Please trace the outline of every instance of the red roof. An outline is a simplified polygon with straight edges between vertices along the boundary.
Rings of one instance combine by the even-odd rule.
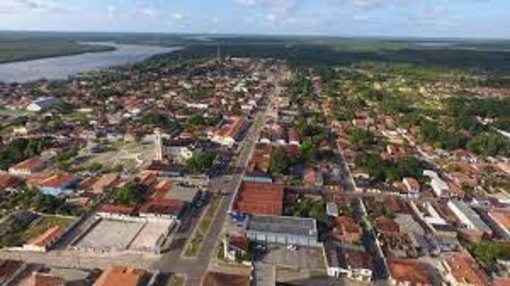
[[[6,188],[20,186],[23,182],[22,180],[17,177],[6,174],[2,174],[1,176],[0,174],[0,188]]]
[[[234,209],[240,212],[253,214],[272,215],[281,215],[283,207],[284,188],[284,184],[262,183],[258,183],[244,182],[239,191]]]
[[[134,206],[115,204],[103,204],[99,207],[98,212],[115,214],[132,215],[136,207]]]
[[[45,167],[45,163],[43,161],[36,158],[30,158],[15,165],[10,168],[12,168],[18,170],[23,170],[27,169],[32,170],[39,170],[44,168]]]
[[[178,200],[166,199],[159,199],[157,200],[153,200],[148,202],[142,206],[139,213],[153,214],[177,215],[181,211],[184,206],[184,202]]]
[[[43,247],[46,246],[52,241],[62,235],[63,231],[60,226],[54,226],[46,231],[42,234],[37,237],[32,239],[27,242],[27,244],[32,245]]]
[[[376,217],[375,223],[378,230],[385,233],[399,233],[400,231],[399,225],[395,222],[387,217],[382,216],[377,218]]]
[[[449,256],[446,261],[449,266],[451,274],[454,276],[457,281],[467,283],[471,285],[489,285],[488,280],[486,276],[473,258],[466,254],[457,253]]]
[[[408,285],[432,285],[427,269],[427,265],[416,260],[406,259],[388,259],[388,266],[390,270],[392,279],[400,283],[411,283]]]
[[[50,187],[57,188],[76,179],[76,177],[72,174],[57,174],[41,182],[40,186],[43,187]]]

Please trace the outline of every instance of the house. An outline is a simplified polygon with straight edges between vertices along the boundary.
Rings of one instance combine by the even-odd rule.
[[[443,263],[446,273],[445,277],[446,281],[452,285],[472,285],[479,286],[490,285],[488,278],[480,267],[476,262],[469,254],[465,253],[453,253],[448,256]]]
[[[28,176],[33,174],[37,172],[43,171],[46,167],[46,163],[43,161],[39,159],[35,158],[31,158],[12,166],[9,169],[9,174],[15,175],[18,176]]]
[[[291,128],[289,128],[288,131],[288,143],[291,145],[295,145],[299,146],[301,142],[300,141],[300,137],[298,133],[295,129]]]
[[[2,285],[8,285],[13,282],[13,280],[17,278],[26,268],[27,266],[23,261],[15,260],[0,260],[0,283],[2,283]]]
[[[281,215],[283,212],[284,184],[268,183],[261,183],[243,182],[239,190],[233,206],[233,210],[231,211],[250,214],[271,215]]]
[[[232,236],[226,235],[223,242],[224,250],[225,257],[231,261],[235,261],[239,258],[244,256],[248,253],[250,241],[246,236]]]
[[[450,200],[447,204],[448,208],[452,211],[459,220],[461,225],[465,229],[461,229],[461,234],[468,236],[467,238],[471,240],[479,241],[485,233],[489,238],[492,234],[492,229],[482,220],[478,214],[465,203],[459,200]]]
[[[414,178],[410,177],[405,177],[402,181],[406,188],[408,193],[411,194],[418,194],[420,190],[420,185],[418,181]]]
[[[489,222],[491,226],[500,237],[507,240],[510,240],[510,213],[509,211],[505,211],[493,209],[487,213],[488,219],[487,221]]]
[[[316,169],[312,167],[309,167],[304,170],[303,177],[303,181],[305,185],[310,187],[312,186],[319,187],[323,185],[323,176],[321,171]]]
[[[53,97],[40,97],[30,103],[26,108],[26,110],[34,112],[45,111],[54,108],[58,103],[57,99]]]
[[[113,189],[119,181],[119,174],[115,173],[110,173],[112,174],[106,174],[101,176],[96,182],[92,184],[91,188],[93,193],[100,194],[106,192],[104,191],[109,191],[113,190]]]
[[[103,272],[95,282],[92,286],[111,286],[115,285],[130,286],[138,286],[144,281],[144,277],[148,274],[143,270],[135,269],[118,266],[110,266]]]
[[[66,285],[66,281],[62,278],[50,273],[34,272],[32,272],[29,277],[21,281],[20,286],[64,286]]]
[[[214,132],[211,141],[219,144],[225,146],[232,147],[246,129],[248,126],[248,120],[243,117],[235,117],[227,121],[222,123],[221,127]]]
[[[363,247],[345,244],[341,244],[329,241],[325,243],[324,248],[326,256],[327,268],[328,277],[345,277],[351,280],[354,280],[362,282],[370,282],[372,277],[372,262],[370,256],[364,251]]]
[[[139,212],[139,216],[149,219],[159,219],[174,220],[178,219],[179,215],[181,214],[184,207],[184,202],[177,200],[173,200],[168,199],[164,200],[152,200],[146,203],[140,208]]]
[[[436,281],[432,275],[434,271],[437,272],[433,267],[417,260],[411,259],[388,259],[387,264],[390,271],[390,281],[391,285],[440,285],[440,282]]]
[[[398,235],[400,232],[400,228],[398,224],[389,218],[388,218],[384,216],[381,216],[375,219],[375,227],[379,233],[382,233],[388,235]]]
[[[318,235],[317,224],[315,219],[308,218],[288,217],[268,215],[254,215],[248,220],[247,231],[247,236],[249,239],[266,243],[276,243],[292,245],[311,246],[318,246]]]
[[[328,216],[333,217],[338,217],[339,213],[338,207],[336,203],[334,202],[328,202],[326,205],[326,211],[328,215]]]
[[[127,218],[133,215],[135,211],[136,207],[134,206],[127,205],[111,204],[106,203],[101,205],[100,205],[96,213],[96,215],[103,218],[122,219]]]
[[[28,241],[23,247],[26,250],[40,252],[45,252],[57,241],[61,238],[64,233],[63,229],[59,226],[55,226],[45,231],[43,234],[42,234]]]
[[[353,218],[346,216],[340,216],[335,218],[334,219],[334,227],[332,233],[332,237],[339,241],[352,243],[353,242],[360,241],[363,232],[361,227],[357,224],[355,222]]]
[[[448,184],[443,180],[442,180],[436,172],[429,170],[425,170],[422,175],[429,177],[431,181],[430,180],[430,185],[435,195],[440,198],[447,198],[451,197],[451,192]]]
[[[56,174],[44,180],[38,184],[38,186],[43,194],[55,196],[58,196],[70,188],[80,181],[80,178],[72,174],[64,173]]]
[[[18,177],[7,174],[0,174],[0,190],[10,192],[15,191],[20,187],[22,187],[24,183],[22,179],[18,178]]]

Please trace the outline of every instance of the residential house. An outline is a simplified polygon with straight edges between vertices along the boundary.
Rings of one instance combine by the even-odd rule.
[[[436,279],[432,275],[434,271],[433,270],[432,266],[429,265],[414,259],[388,259],[387,264],[390,271],[390,281],[391,285],[420,285],[424,286],[429,285],[440,285]]]
[[[327,241],[324,245],[324,249],[326,257],[328,277],[345,277],[349,279],[364,282],[369,282],[372,277],[372,262],[370,256],[364,251],[363,247],[336,243],[337,242]]]
[[[37,112],[41,111],[45,111],[53,108],[58,104],[58,100],[53,97],[40,97],[30,103],[26,108],[29,111]]]
[[[211,272],[209,271],[204,274],[200,286],[247,286],[251,285],[251,279],[249,275],[236,274],[232,274],[217,272]]]
[[[54,226],[46,231],[40,235],[30,240],[26,244],[22,245],[25,250],[40,252],[45,252],[57,241],[61,238],[64,233],[64,231],[61,226]]]
[[[448,198],[452,195],[448,184],[442,179],[439,176],[436,172],[429,170],[425,170],[422,175],[429,177],[431,181],[430,180],[430,185],[435,195],[440,198]]]
[[[9,285],[25,270],[27,265],[22,261],[16,260],[0,260],[0,283],[2,283],[2,285]]]
[[[443,263],[445,270],[445,278],[447,282],[454,286],[461,285],[470,285],[479,286],[490,285],[488,278],[480,267],[476,262],[469,254],[465,253],[452,253],[447,257]]]
[[[481,240],[483,235],[492,236],[492,229],[482,220],[478,214],[465,203],[459,200],[450,200],[447,204],[449,208],[455,215],[459,220],[463,229],[460,230],[460,233],[464,235],[466,239],[477,241]]]
[[[147,274],[144,270],[128,268],[119,266],[110,266],[103,272],[95,282],[92,286],[111,286],[115,285],[130,286],[136,286],[141,285],[144,279]]]
[[[501,238],[508,240],[510,240],[510,212],[508,211],[498,210],[496,209],[492,209],[487,213],[488,219],[487,221],[489,222],[492,228]]]
[[[38,186],[43,194],[55,196],[59,196],[65,191],[69,189],[79,182],[80,178],[72,174],[64,173],[56,174],[40,182]]]
[[[46,167],[46,163],[43,161],[37,158],[31,158],[12,166],[9,169],[9,173],[13,175],[20,176],[28,176],[33,174],[37,172],[43,171]]]
[[[355,222],[353,218],[346,216],[341,216],[334,218],[334,227],[332,233],[332,237],[337,240],[343,242],[347,242],[351,243],[353,242],[360,241],[361,237],[363,233],[362,228],[357,224]]]
[[[223,240],[224,252],[226,258],[231,261],[235,261],[239,258],[244,256],[248,253],[250,241],[246,236],[240,236],[226,235]]]
[[[16,191],[21,187],[24,185],[24,181],[18,177],[7,174],[0,174],[0,190],[10,192]]]

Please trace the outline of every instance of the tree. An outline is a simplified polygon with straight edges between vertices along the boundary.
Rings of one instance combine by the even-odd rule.
[[[196,174],[201,174],[206,172],[212,167],[217,156],[217,152],[211,151],[200,151],[198,152],[194,152],[191,158],[186,161],[186,170],[191,173]]]
[[[472,152],[486,156],[496,156],[500,155],[503,156],[507,156],[510,152],[510,145],[505,138],[500,135],[496,134],[482,134],[484,135],[477,136],[470,140],[467,145],[468,150],[472,151]]]
[[[271,172],[276,175],[284,175],[288,173],[291,163],[290,164],[290,159],[287,155],[285,151],[282,147],[277,147],[273,149],[271,159]]]
[[[357,128],[357,129],[352,130],[350,133],[350,139],[351,143],[355,145],[356,147],[360,149],[364,149],[374,144],[375,142],[375,138],[372,132],[371,131]]]
[[[134,205],[142,203],[146,200],[144,197],[147,191],[147,186],[135,183],[130,183],[120,188],[116,191],[114,199],[115,203],[121,204]]]

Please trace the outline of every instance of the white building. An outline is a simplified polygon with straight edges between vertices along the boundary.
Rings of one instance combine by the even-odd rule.
[[[43,111],[50,109],[56,106],[58,102],[55,98],[51,97],[40,97],[30,103],[26,108],[29,112],[30,111],[36,112]]]
[[[437,173],[431,170],[425,170],[422,175],[429,177],[431,180],[430,185],[435,195],[440,198],[448,198],[452,195],[451,194],[448,184],[445,181],[441,179]]]

